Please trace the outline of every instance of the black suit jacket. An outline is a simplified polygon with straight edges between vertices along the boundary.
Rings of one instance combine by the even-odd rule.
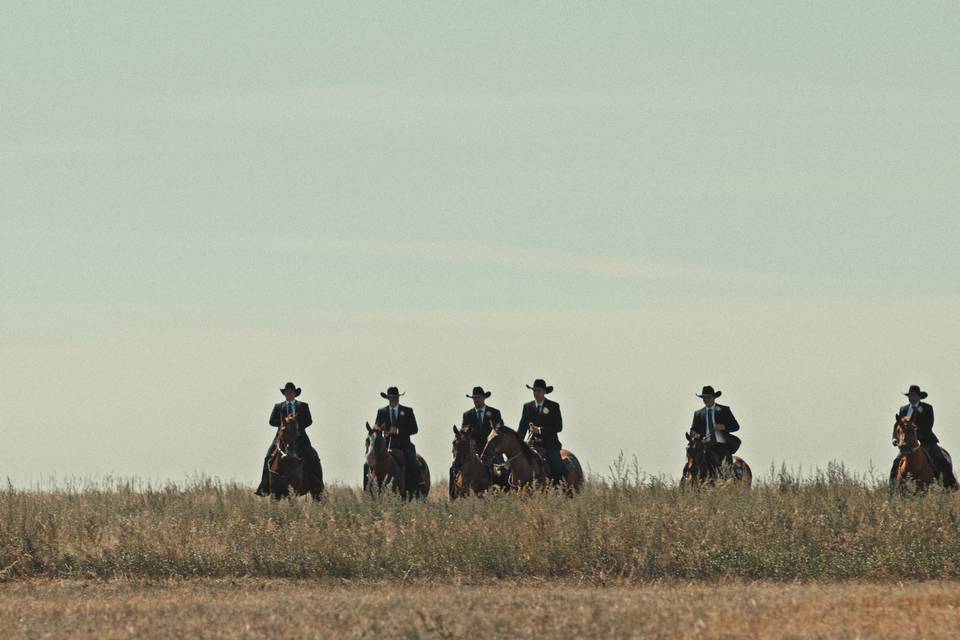
[[[478,453],[482,452],[490,433],[492,429],[492,425],[502,423],[502,418],[501,413],[498,409],[485,405],[484,410],[483,424],[479,424],[477,412],[475,407],[464,412],[462,420],[462,426],[471,428],[477,448]]]
[[[300,430],[302,431],[312,425],[312,418],[308,404],[295,399],[295,412]],[[288,413],[286,406],[286,401],[274,405],[269,420],[270,425],[276,427],[280,426],[282,417],[285,417]]]
[[[731,454],[735,453],[740,445],[739,437],[728,435],[739,430],[740,426],[732,411],[729,406],[721,405],[717,402],[715,416],[715,425],[720,424],[724,425],[726,429],[725,435]],[[706,437],[706,406],[694,412],[690,431]]]
[[[545,399],[543,405],[543,411],[538,414],[535,401],[528,402],[523,407],[518,430],[521,439],[525,438],[529,422],[536,425],[541,429],[541,434],[532,436],[532,442],[557,447],[561,446],[558,436],[563,427],[560,405],[552,400]]]
[[[917,412],[915,411],[913,417],[918,427],[917,431],[918,439],[924,443],[939,443],[937,436],[933,433],[934,421],[934,411],[932,406],[925,402],[920,402]],[[898,415],[903,416],[907,415],[910,404],[900,407]]]
[[[393,436],[392,446],[396,447],[400,447],[411,444],[410,436],[418,433],[418,427],[413,409],[402,405],[397,405],[398,413],[396,425],[399,431],[398,435]],[[379,409],[376,417],[375,424],[387,427],[392,426],[390,420],[389,405]]]

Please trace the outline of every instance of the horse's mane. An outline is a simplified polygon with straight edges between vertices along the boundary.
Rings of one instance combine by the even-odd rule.
[[[501,423],[500,427],[496,431],[498,434],[504,431],[517,437],[523,451],[528,458],[528,459],[532,457],[535,459],[540,457],[532,447],[524,440],[520,437],[518,432],[507,426]]]

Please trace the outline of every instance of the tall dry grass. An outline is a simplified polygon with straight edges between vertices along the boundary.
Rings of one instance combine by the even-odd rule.
[[[380,577],[505,577],[514,576],[654,579],[658,578],[877,579],[960,578],[960,496],[934,490],[924,497],[892,496],[885,482],[853,477],[839,465],[803,478],[782,470],[758,481],[752,491],[727,488],[696,492],[677,488],[627,469],[620,460],[606,480],[593,479],[583,494],[572,499],[550,494],[522,498],[506,495],[452,502],[404,503],[390,495],[374,499],[350,488],[332,488],[323,504],[302,499],[276,503],[253,496],[249,487],[204,480],[186,486],[153,487],[130,481],[64,483],[54,488],[24,491],[8,486],[0,494],[0,577],[123,577],[240,576],[373,578]]]

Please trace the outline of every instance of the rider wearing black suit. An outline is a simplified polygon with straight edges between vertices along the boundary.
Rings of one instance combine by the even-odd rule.
[[[469,428],[475,442],[477,454],[481,454],[486,444],[488,438],[494,426],[502,423],[501,412],[497,409],[486,405],[486,400],[493,394],[478,386],[473,388],[472,393],[465,396],[473,399],[474,407],[464,412],[462,417],[461,426]],[[455,460],[450,469],[449,484],[449,490],[450,498],[454,497],[455,478],[459,468]]]
[[[274,405],[269,420],[269,424],[274,427],[280,427],[283,419],[289,416],[295,416],[299,429],[299,435],[297,447],[304,461],[306,471],[311,480],[311,486],[322,490],[323,486],[319,456],[313,447],[305,430],[312,425],[313,421],[308,404],[296,399],[300,394],[302,390],[289,381],[281,391],[287,399]],[[268,449],[263,465],[261,482],[256,492],[260,497],[269,494],[269,462],[273,455],[276,444],[275,439]]]
[[[929,403],[923,401],[928,397],[928,393],[920,389],[919,385],[911,385],[909,389],[905,394],[909,399],[909,403],[901,407],[898,412],[899,417],[911,417],[917,426],[917,435],[920,443],[930,455],[934,465],[941,475],[944,486],[948,488],[957,488],[957,482],[951,464],[944,456],[939,446],[939,438],[933,433],[934,421],[934,409]],[[901,458],[899,454],[895,459],[891,473],[891,479],[895,479]],[[896,436],[894,432],[894,444],[896,444]]]
[[[534,400],[524,404],[518,430],[518,434],[523,441],[528,431],[532,434],[530,444],[536,448],[542,450],[545,455],[553,481],[556,485],[563,479],[564,467],[561,455],[561,444],[558,437],[563,428],[562,417],[559,404],[544,397],[553,391],[553,386],[546,385],[545,381],[537,378],[532,385],[525,385],[533,392]]]

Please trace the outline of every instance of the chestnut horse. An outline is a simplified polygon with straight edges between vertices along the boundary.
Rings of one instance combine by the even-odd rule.
[[[454,478],[454,485],[451,492],[452,498],[465,497],[471,494],[480,496],[494,485],[494,480],[491,476],[490,467],[484,465],[478,454],[472,428],[468,425],[459,430],[454,424],[453,429],[454,436],[453,447],[454,463],[459,469]]]
[[[723,461],[707,448],[702,436],[696,433],[686,433],[688,443],[686,449],[687,463],[681,483],[696,487],[704,483],[715,484],[720,475]],[[735,475],[726,481],[739,482],[748,488],[752,486],[752,471],[745,461],[737,456],[733,456],[733,463],[740,470],[739,477]]]
[[[894,434],[895,444],[900,451],[900,460],[896,470],[895,485],[902,493],[906,488],[911,480],[914,484],[915,491],[922,492],[935,482],[939,474],[933,461],[926,449],[920,443],[917,431],[917,424],[912,417],[904,416],[897,416],[894,428]],[[941,448],[942,453],[948,462],[952,461],[947,451]]]
[[[269,463],[269,491],[273,498],[277,499],[290,496],[290,489],[297,497],[310,493],[314,500],[319,500],[322,496],[322,483],[317,486],[311,486],[306,470],[304,461],[297,447],[300,434],[299,424],[294,416],[288,416],[281,423],[277,430],[274,450]]]
[[[495,426],[488,439],[481,456],[483,463],[489,463],[501,455],[506,457],[509,470],[508,485],[515,489],[527,489],[537,485],[546,486],[549,478],[547,463],[539,453],[530,445],[522,440],[516,431],[501,424]],[[584,483],[584,474],[577,458],[568,449],[561,449],[561,458],[564,468],[564,477],[560,480],[568,495],[581,491]]]
[[[367,422],[366,427],[368,434],[366,440],[366,461],[369,470],[366,487],[372,493],[382,492],[386,486],[406,499],[411,500],[415,498],[426,498],[430,488],[430,475],[428,466],[425,460],[417,453],[417,458],[424,487],[408,488],[406,478],[402,468],[402,454],[394,452],[390,446],[390,436],[386,434],[382,424],[371,428]]]

